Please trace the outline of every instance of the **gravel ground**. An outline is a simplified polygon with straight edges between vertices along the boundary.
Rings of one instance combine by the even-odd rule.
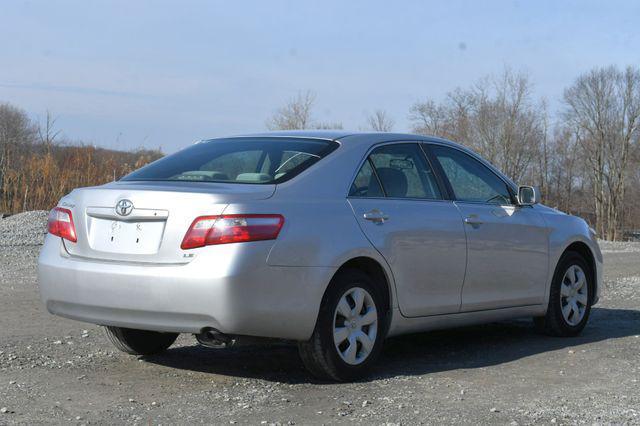
[[[602,253],[622,253],[620,252],[629,253],[640,253],[640,242],[619,242],[599,241]]]
[[[181,336],[176,345],[162,356],[136,358],[115,351],[97,327],[48,315],[38,298],[35,267],[39,247],[45,228],[46,212],[30,212],[0,220],[0,424],[182,424],[186,423],[245,424],[324,424],[347,423],[384,424],[494,424],[640,424],[640,243],[602,243],[606,262],[604,295],[583,335],[569,340],[535,335],[529,321],[515,321],[393,338],[387,342],[380,361],[370,379],[354,384],[315,383],[304,370],[293,346],[283,344],[268,346],[246,345],[220,351],[199,347],[191,336]]]
[[[0,219],[0,247],[33,246],[38,246],[42,244],[47,230],[47,223],[48,211],[30,211],[10,216]]]

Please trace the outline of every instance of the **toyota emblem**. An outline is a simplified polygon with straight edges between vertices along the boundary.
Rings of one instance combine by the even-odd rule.
[[[127,216],[132,212],[133,208],[133,204],[130,200],[126,199],[123,199],[119,201],[118,202],[115,209],[117,214],[121,216]]]

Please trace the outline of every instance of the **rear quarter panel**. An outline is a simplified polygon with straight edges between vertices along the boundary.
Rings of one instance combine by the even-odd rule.
[[[251,204],[234,204],[229,206],[225,213],[278,213],[285,217],[284,225],[267,258],[267,264],[276,267],[338,268],[351,259],[359,257],[370,257],[382,266],[390,280],[391,296],[394,301],[395,295],[392,274],[385,260],[364,236],[359,227],[350,207],[345,199],[329,200],[281,200],[274,196],[274,199]],[[321,290],[321,294],[325,291],[330,281],[328,279]]]

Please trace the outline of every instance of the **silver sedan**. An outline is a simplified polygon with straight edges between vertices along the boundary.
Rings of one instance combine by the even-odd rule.
[[[315,376],[335,380],[352,380],[365,374],[379,354],[386,336],[521,317],[532,317],[537,328],[551,335],[574,336],[585,327],[592,305],[598,301],[602,280],[602,257],[594,234],[585,221],[539,204],[533,187],[518,186],[473,152],[448,140],[406,134],[327,132],[281,132],[202,141],[106,185],[76,189],[62,199],[49,216],[49,232],[39,258],[39,283],[43,302],[52,314],[105,326],[108,337],[119,349],[132,354],[155,354],[168,348],[180,333],[193,333],[202,345],[223,348],[248,335],[297,341],[302,361]]]

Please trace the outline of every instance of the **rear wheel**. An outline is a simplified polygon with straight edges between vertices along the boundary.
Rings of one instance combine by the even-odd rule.
[[[343,271],[334,278],[323,299],[315,329],[310,340],[299,344],[299,352],[305,367],[317,378],[341,381],[354,380],[365,375],[378,356],[381,349],[385,330],[383,299],[379,289],[367,274],[355,269]]]
[[[178,333],[166,333],[117,327],[107,326],[104,327],[106,335],[116,348],[126,353],[134,355],[151,355],[159,353],[166,350],[174,343],[178,336]]]
[[[545,316],[534,318],[536,328],[543,333],[555,336],[574,336],[580,333],[585,327],[589,317],[592,301],[592,294],[594,287],[591,269],[583,256],[575,252],[567,252],[561,258],[555,271],[550,291],[549,305]]]

